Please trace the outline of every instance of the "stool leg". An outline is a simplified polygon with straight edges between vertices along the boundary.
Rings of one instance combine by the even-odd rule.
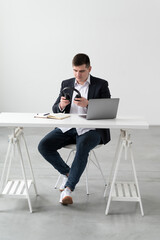
[[[56,189],[62,175],[63,174],[59,174],[59,175],[54,187]]]
[[[62,175],[63,174],[59,174],[59,175],[54,187],[56,189]],[[74,153],[75,150],[71,150],[67,158],[66,163],[68,162],[72,153]]]
[[[88,164],[90,163],[88,163],[85,170],[86,178],[86,189],[87,195],[89,195],[89,191],[88,178]]]
[[[94,150],[92,150],[94,157],[96,161],[97,167],[99,170],[102,176],[102,178],[104,182],[104,183],[106,187],[106,180],[103,173],[100,165],[95,153]]]

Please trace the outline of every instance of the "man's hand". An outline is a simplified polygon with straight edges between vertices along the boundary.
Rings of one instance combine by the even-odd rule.
[[[66,100],[66,98],[62,96],[60,101],[59,106],[61,109],[62,111],[69,103],[70,105],[70,101],[68,100]]]
[[[75,98],[74,103],[75,104],[78,106],[83,107],[87,107],[88,105],[88,100],[86,98],[82,97],[80,98]],[[78,101],[75,101],[76,100]]]

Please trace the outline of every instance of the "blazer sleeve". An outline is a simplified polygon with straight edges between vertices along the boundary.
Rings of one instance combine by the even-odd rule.
[[[64,89],[66,87],[72,87],[73,81],[73,79],[68,79],[70,80],[66,80],[62,81],[59,95],[54,104],[52,107],[53,114],[54,113],[69,113],[71,105],[71,103],[64,108],[66,109],[63,109],[63,111],[60,110],[59,105],[62,94],[61,91],[62,93],[62,89]],[[69,93],[71,97],[72,95],[72,91],[70,89]]]
[[[89,89],[88,95],[88,99],[106,98],[110,98],[111,96],[110,91],[108,86],[108,82],[105,80],[91,76],[91,83]]]
[[[52,107],[52,111],[55,113],[56,113],[64,112],[65,108],[63,111],[60,110],[59,105],[62,94],[61,96],[61,92],[63,88],[63,83],[62,81],[59,95],[54,104]]]
[[[108,86],[108,82],[106,81],[104,81],[101,87],[100,92],[101,98],[110,98],[111,96],[110,91]]]

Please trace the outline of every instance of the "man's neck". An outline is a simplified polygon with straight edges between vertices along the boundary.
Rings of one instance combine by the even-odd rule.
[[[76,79],[77,84],[84,85],[88,79],[90,84],[90,76],[88,76],[88,78],[84,81],[80,81],[80,82]]]
[[[83,85],[84,85],[84,83],[88,80],[81,82],[79,82],[76,80],[78,84]]]

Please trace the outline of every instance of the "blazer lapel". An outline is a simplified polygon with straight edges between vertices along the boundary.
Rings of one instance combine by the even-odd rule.
[[[94,79],[90,74],[90,82],[88,94],[88,99],[90,99],[94,98],[95,88],[96,90],[95,85]]]
[[[94,78],[91,74],[90,76],[90,83],[88,93],[88,99],[90,99],[94,98],[96,87],[95,88],[96,82],[95,84]],[[69,87],[73,87],[74,88],[75,79],[74,77],[68,86]],[[69,95],[70,93],[70,95],[72,99],[73,91],[72,90],[68,90]]]

